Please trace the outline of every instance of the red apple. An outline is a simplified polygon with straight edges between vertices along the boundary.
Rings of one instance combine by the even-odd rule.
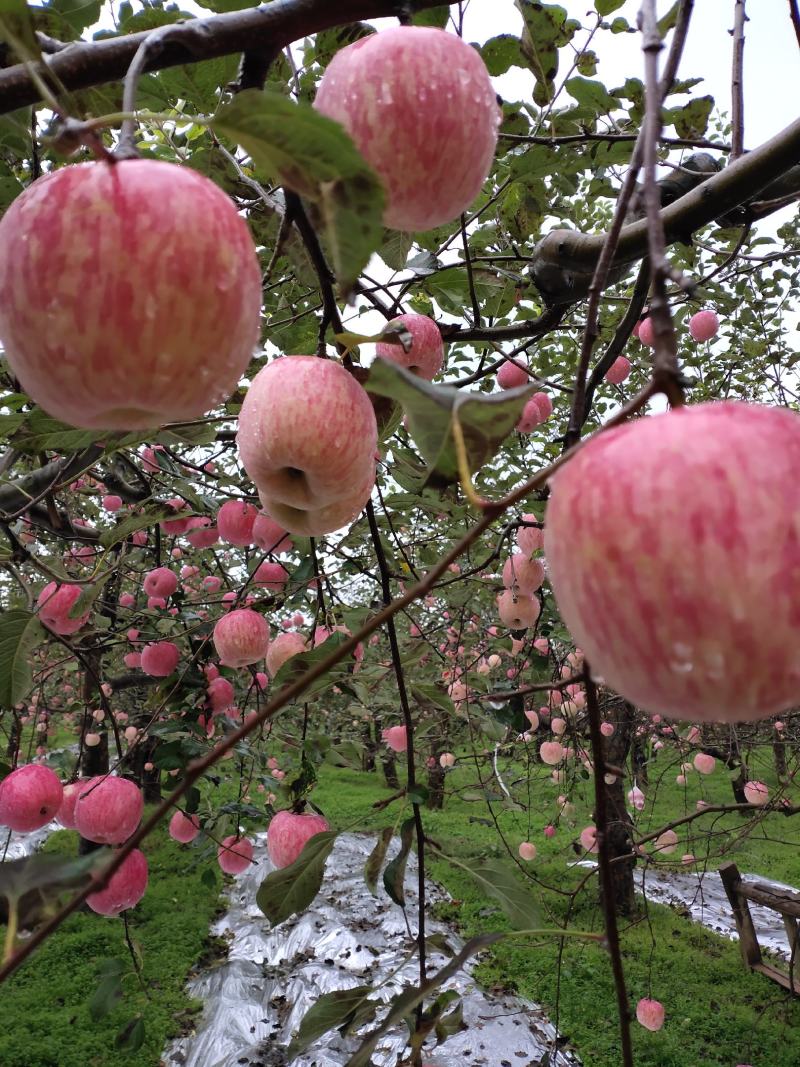
[[[254,525],[258,515],[258,508],[242,500],[228,500],[220,508],[217,515],[217,529],[219,537],[231,544],[238,546],[248,546],[254,544]]]
[[[266,656],[270,635],[269,625],[264,616],[249,608],[233,610],[218,620],[213,630],[213,642],[222,664],[233,667],[243,667],[258,662]]]
[[[422,378],[432,380],[442,368],[444,357],[443,341],[438,325],[428,316],[410,313],[394,318],[389,325],[400,323],[408,330],[412,338],[411,348],[406,352],[400,343],[379,342],[376,346],[376,355],[406,368]]]
[[[29,395],[52,416],[81,428],[131,430],[200,417],[234,391],[258,342],[262,279],[252,239],[234,204],[216,184],[189,167],[143,159],[79,164],[45,174],[14,201],[0,222],[0,334],[10,368]]]
[[[82,589],[76,585],[60,585],[53,581],[47,584],[41,591],[37,599],[40,620],[47,628],[60,635],[71,635],[81,628],[88,620],[90,612],[83,613],[76,618],[70,618],[70,612],[81,595]]]
[[[306,651],[307,647],[305,638],[300,633],[281,633],[271,642],[267,651],[266,660],[267,670],[273,679],[283,664],[290,658],[299,653]]]
[[[143,590],[148,597],[166,598],[170,596],[178,589],[178,578],[168,567],[160,567],[146,573],[143,583]]]
[[[561,615],[594,672],[628,700],[652,712],[693,722],[765,719],[800,702],[800,663],[796,650],[800,611],[800,480],[800,416],[788,410],[731,402],[683,407],[665,415],[638,419],[597,435],[556,473],[552,481],[545,537],[548,571]]]
[[[323,816],[313,813],[297,813],[289,811],[281,811],[274,816],[269,824],[267,836],[267,846],[270,859],[276,868],[284,868],[292,864],[300,855],[307,842],[318,833],[327,831],[331,828]]]
[[[189,843],[197,837],[200,831],[200,823],[197,815],[187,815],[180,811],[176,811],[170,819],[168,830],[170,837],[176,841],[182,843]]]
[[[453,34],[440,29],[420,27],[395,27],[359,40],[336,53],[319,83],[314,107],[343,125],[366,160],[382,180],[387,194],[384,221],[387,226],[406,231],[422,231],[451,222],[467,209],[478,195],[492,166],[501,115],[495,93],[479,53]]]
[[[63,788],[59,779],[51,769],[38,764],[28,764],[13,771],[0,782],[0,824],[16,832],[30,832],[44,826],[57,815],[63,800]]]
[[[152,677],[167,677],[174,672],[177,667],[180,657],[179,649],[173,642],[162,641],[149,644],[142,649],[140,662],[142,671]]]
[[[218,864],[225,873],[232,874],[237,874],[247,869],[251,865],[253,854],[253,844],[248,838],[242,838],[237,835],[230,835],[223,839],[217,853]]]
[[[75,828],[81,836],[96,843],[110,845],[122,844],[137,829],[143,810],[143,799],[139,788],[132,782],[124,778],[111,776],[98,776],[84,783],[76,801],[73,815]]]
[[[242,463],[257,488],[266,512],[290,532],[312,537],[330,532],[349,524],[366,504],[374,484],[377,429],[373,408],[364,389],[340,364],[328,359],[306,356],[290,356],[276,360],[261,369],[251,384],[240,412],[237,442]]]
[[[134,849],[125,859],[118,870],[112,875],[105,889],[91,894],[86,898],[86,903],[96,913],[107,916],[116,916],[121,912],[135,906],[144,895],[148,881],[148,867],[146,858],[140,850]]]

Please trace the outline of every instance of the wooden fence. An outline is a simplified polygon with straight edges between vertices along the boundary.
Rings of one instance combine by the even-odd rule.
[[[800,944],[798,936],[798,920],[800,916],[800,893],[778,889],[762,883],[749,883],[742,880],[736,864],[728,863],[719,868],[719,873],[733,911],[743,960],[747,968],[761,973],[796,995],[800,995]],[[790,952],[790,960],[786,970],[763,960],[760,946],[750,912],[749,901],[771,909],[781,914],[787,935]]]

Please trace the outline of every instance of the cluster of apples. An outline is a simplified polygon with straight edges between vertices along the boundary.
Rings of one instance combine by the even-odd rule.
[[[99,430],[135,430],[198,418],[228,397],[239,384],[254,354],[260,333],[261,277],[254,241],[234,204],[217,185],[189,167],[154,160],[137,159],[70,165],[39,178],[14,202],[0,223],[0,338],[11,369],[29,395],[50,414],[74,426]],[[479,53],[453,34],[433,28],[400,27],[366,37],[336,54],[321,80],[315,105],[321,113],[341,123],[385,186],[385,225],[409,231],[428,229],[455,220],[478,195],[493,162],[501,111]],[[364,390],[338,363],[300,355],[267,365],[254,379],[241,414],[239,443],[242,459],[268,513],[292,533],[316,536],[349,524],[362,509],[374,485],[377,431],[373,410]],[[388,354],[432,378],[441,364],[441,340],[434,322],[414,316],[412,351],[400,357],[398,346],[385,344]]]
[[[535,555],[543,548],[544,538],[542,530],[533,514],[523,515],[523,524],[518,529],[516,535],[517,550],[505,560],[502,575],[504,590],[497,598],[498,613],[503,624],[513,630],[520,630],[535,625],[539,617],[541,605],[536,593],[544,581],[545,573],[543,561]]]

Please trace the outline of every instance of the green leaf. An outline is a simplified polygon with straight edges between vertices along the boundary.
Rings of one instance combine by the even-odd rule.
[[[346,293],[381,242],[383,234],[382,213],[385,199],[382,185],[342,127],[304,103],[296,103],[276,92],[248,90],[238,94],[231,103],[221,108],[214,123],[215,129],[225,133],[244,147],[259,167],[299,194],[314,202],[318,210],[340,291]]]
[[[259,888],[256,897],[256,904],[275,927],[291,916],[301,912],[314,900],[322,884],[326,861],[334,846],[338,831],[326,831],[316,835],[309,840],[297,860],[288,867],[270,873]]]
[[[387,266],[394,270],[402,270],[406,265],[410,251],[413,245],[413,234],[398,230],[386,230],[383,241],[378,250],[378,254]]]
[[[127,517],[102,533],[100,537],[100,543],[103,548],[108,549],[120,542],[125,540],[136,532],[154,525],[162,520],[176,517],[175,513],[171,508],[164,506],[155,506],[138,513]]]
[[[412,25],[442,28],[446,27],[450,13],[448,4],[432,8],[412,14]]]
[[[400,829],[401,845],[400,851],[386,867],[383,874],[383,882],[385,890],[392,900],[401,907],[405,907],[404,883],[406,866],[414,835],[415,827],[415,822],[413,817],[404,821]]]
[[[494,394],[471,392],[444,385],[435,385],[420,378],[404,368],[385,360],[377,359],[372,365],[365,386],[368,392],[396,400],[405,407],[411,436],[428,464],[428,482],[440,487],[459,480],[458,462],[451,428],[454,412],[458,417],[464,436],[470,469],[473,474],[494,456],[518,421],[526,401],[535,390],[535,386],[524,386]]]
[[[10,901],[18,900],[28,893],[35,891],[45,899],[49,899],[66,890],[86,887],[93,871],[102,866],[109,860],[110,852],[106,848],[81,857],[72,857],[47,853],[36,853],[18,860],[8,861],[0,864],[0,896]]]
[[[379,1002],[367,999],[372,991],[371,986],[357,986],[349,989],[338,990],[322,995],[305,1014],[296,1033],[291,1042],[287,1051],[287,1057],[290,1061],[317,1039],[332,1029],[338,1028],[344,1033],[355,1025],[361,1025],[373,1017],[379,1006]]]
[[[25,0],[0,0],[0,40],[8,43],[19,60],[37,63],[41,58],[41,50],[36,35],[32,12]]]
[[[10,708],[24,699],[32,688],[32,678],[30,664],[32,651],[45,639],[45,630],[35,615],[23,609],[11,609],[0,613],[0,707]]]
[[[89,1012],[93,1021],[97,1022],[110,1012],[122,996],[122,976],[130,970],[128,964],[123,959],[113,959],[105,961],[101,968],[102,977],[98,986],[89,1001]]]
[[[293,656],[282,665],[274,680],[272,692],[277,692],[285,686],[293,682],[330,655],[333,651],[348,638],[340,632],[334,632],[324,642],[308,652],[298,654]],[[340,676],[348,673],[349,665],[346,657],[323,675],[315,680],[303,693],[303,699],[307,700],[313,695],[335,684]]]
[[[82,450],[94,444],[102,435],[97,432],[77,429],[52,418],[37,408],[27,416],[25,422],[14,435],[11,441],[13,447],[23,452],[37,452],[55,450],[63,453]]]
[[[55,16],[62,25],[59,32],[55,35],[59,40],[72,35],[78,38],[83,30],[97,22],[102,5],[102,0],[49,0],[45,8],[48,16]],[[71,35],[64,32],[64,26],[68,26],[72,33]]]
[[[366,335],[355,332],[345,332],[333,335],[338,342],[351,350],[361,343],[371,343],[384,342],[397,345],[408,353],[413,343],[413,337],[405,324],[400,320],[391,320],[380,333]]]
[[[714,96],[706,95],[692,100],[675,114],[673,124],[679,137],[690,139],[697,139],[702,137],[706,134],[709,117],[714,105]]]
[[[522,66],[524,61],[520,49],[520,39],[511,34],[501,34],[487,40],[481,47],[481,54],[490,75],[494,77],[499,76],[507,72],[512,65]]]
[[[595,0],[595,8],[599,15],[606,16],[617,10],[624,5],[625,0]]]
[[[144,1021],[141,1016],[136,1016],[123,1026],[117,1034],[115,1038],[115,1047],[121,1051],[130,1052],[135,1052],[139,1050],[144,1043],[146,1035]]]
[[[111,576],[111,572],[108,572],[105,576],[91,584],[83,588],[78,598],[69,610],[68,617],[71,619],[76,619],[90,611],[94,603]]]
[[[581,105],[595,114],[605,114],[619,107],[619,101],[609,93],[604,84],[600,81],[582,77],[576,77],[566,80],[566,87],[571,96]]]
[[[387,850],[393,835],[392,827],[385,827],[377,841],[365,864],[364,871],[365,882],[373,895],[377,895],[377,879],[384,862]]]
[[[488,862],[478,866],[464,866],[472,878],[480,885],[484,892],[498,903],[514,929],[534,929],[541,925],[539,909],[531,896],[530,890],[520,884],[510,868],[498,862]]]

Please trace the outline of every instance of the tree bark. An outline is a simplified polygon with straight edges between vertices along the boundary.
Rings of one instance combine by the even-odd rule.
[[[635,856],[632,851],[631,818],[626,806],[625,781],[623,777],[615,777],[613,783],[604,785],[609,816],[607,835],[612,863],[611,868],[613,883],[614,907],[617,915],[628,916],[636,912],[634,885]],[[605,740],[605,755],[607,763],[619,767],[623,767],[630,749],[634,731],[635,711],[632,705],[625,702],[619,706],[615,733]]]

